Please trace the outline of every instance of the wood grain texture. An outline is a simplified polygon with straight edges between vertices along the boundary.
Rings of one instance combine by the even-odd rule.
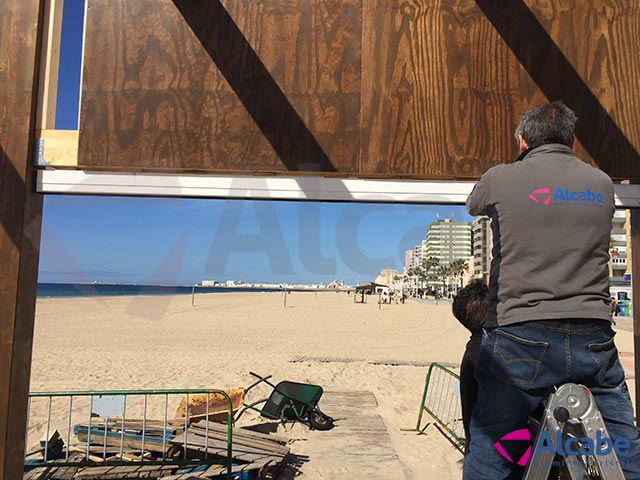
[[[37,89],[36,65],[39,61],[38,40],[42,26],[41,0],[7,0],[0,11],[0,123],[0,362],[0,479],[22,478],[24,438],[30,371],[42,205],[41,196],[35,193],[35,178],[31,164],[36,112],[35,96]]]
[[[89,0],[81,117],[80,157],[85,165],[212,170],[315,170],[355,172],[357,168],[359,138],[360,0],[336,2],[297,0],[264,2],[255,0],[227,1],[136,0],[123,2],[108,0]]]
[[[596,164],[616,179],[637,178],[640,173],[640,134],[637,123],[631,121],[640,111],[640,99],[637,94],[640,53],[640,4],[627,0],[602,0],[586,4],[575,0],[565,0],[561,2],[523,0],[475,0],[477,4],[487,16],[539,90],[550,100],[563,99],[580,117],[575,133],[579,143],[576,149],[579,156]]]
[[[488,20],[471,0],[413,1],[372,2],[372,8],[365,11],[363,44],[371,47],[363,54],[362,173],[399,174],[433,177],[476,177],[492,165],[515,157],[515,145],[511,132],[518,113],[528,103],[539,103],[545,100],[534,88],[529,92],[521,91],[521,81],[526,74],[511,55]]]
[[[563,99],[581,118],[577,128],[577,154],[586,161],[596,164],[618,179],[640,176],[640,132],[638,123],[631,120],[640,114],[639,80],[640,76],[640,13],[637,1],[579,3],[575,1],[510,0],[398,1],[374,2],[365,12],[363,45],[374,47],[369,51],[363,51],[362,172],[463,178],[480,176],[491,165],[511,160],[517,153],[512,134],[522,113],[531,106],[550,100]]]
[[[283,172],[303,171],[366,176],[475,179],[494,164],[510,161],[518,154],[513,132],[523,111],[547,100],[563,99],[579,116],[576,151],[581,158],[604,169],[616,179],[640,178],[640,11],[636,0],[553,0],[212,0],[89,0],[81,121],[80,166],[94,168]]]

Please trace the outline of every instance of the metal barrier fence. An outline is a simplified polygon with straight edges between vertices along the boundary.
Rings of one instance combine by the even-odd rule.
[[[421,427],[423,412],[429,414],[443,431],[459,447],[464,446],[464,434],[461,405],[459,376],[455,373],[439,363],[431,363],[428,370],[417,422],[415,430],[421,433],[428,425]]]
[[[226,391],[214,389],[187,389],[183,390],[124,390],[102,391],[33,392],[29,396],[25,442],[25,466],[32,467],[46,466],[73,467],[106,466],[170,465],[184,466],[215,464],[226,464],[227,479],[232,479],[232,431],[233,409],[232,400]],[[190,415],[190,397],[201,399],[202,406],[196,417],[205,421],[204,458],[187,458],[187,429],[189,422],[195,415]],[[209,421],[227,419],[226,445],[226,458],[214,455],[209,448]],[[176,453],[180,446],[170,440],[183,433],[182,453]],[[211,402],[223,405],[220,409],[210,412]],[[136,451],[135,455],[125,454],[125,450]],[[29,448],[34,442],[34,438],[38,439],[34,448]],[[170,412],[177,412],[171,417]]]

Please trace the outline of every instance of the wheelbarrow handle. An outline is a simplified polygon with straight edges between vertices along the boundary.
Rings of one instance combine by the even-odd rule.
[[[260,380],[258,380],[249,386],[245,389],[245,392],[249,391],[252,388],[261,383],[266,381],[272,377],[272,375],[269,375],[265,377],[263,377],[258,374],[254,372],[249,372],[250,374],[251,375],[256,377]]]
[[[243,402],[243,408],[239,410],[235,416],[234,417],[232,422],[235,424],[243,414],[246,410],[250,409],[257,410],[255,406],[261,403],[266,403],[269,399],[268,397],[263,399],[253,402],[249,404]]]

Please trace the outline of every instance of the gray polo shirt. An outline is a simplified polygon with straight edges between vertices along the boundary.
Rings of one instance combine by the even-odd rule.
[[[490,307],[484,324],[488,327],[507,325],[525,321],[577,318],[611,320],[608,261],[612,217],[614,212],[614,190],[612,181],[605,173],[583,162],[574,156],[570,148],[561,144],[548,144],[532,149],[522,161],[494,166],[482,176],[467,200],[467,209],[471,215],[487,215],[492,219],[493,242],[493,256],[490,275]]]

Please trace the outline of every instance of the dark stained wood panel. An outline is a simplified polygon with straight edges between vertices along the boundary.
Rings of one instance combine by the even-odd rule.
[[[82,103],[79,167],[90,168],[189,170],[220,172],[249,171],[282,173],[296,171],[384,177],[475,179],[494,164],[510,161],[518,155],[513,132],[523,111],[547,100],[563,99],[578,115],[576,151],[581,158],[599,166],[616,179],[640,179],[640,15],[640,3],[635,0],[557,1],[543,0],[89,0]]]
[[[491,165],[509,161],[517,155],[513,133],[522,113],[531,106],[550,100],[564,99],[579,115],[576,151],[584,160],[598,165],[618,179],[640,176],[640,124],[632,120],[640,115],[640,8],[635,0],[586,2],[570,1],[467,0],[395,1],[371,2],[364,11],[363,40],[362,172],[393,175],[402,174],[463,178],[480,176]]]
[[[616,179],[638,178],[640,171],[640,126],[631,120],[640,114],[640,98],[637,94],[640,81],[640,4],[634,0],[583,2],[576,0],[554,2],[538,0],[498,1],[476,0],[477,4],[487,16],[538,88],[549,99],[562,99],[575,110],[580,119],[576,129],[577,144],[576,149],[579,156],[596,164]]]
[[[298,170],[356,172],[358,167],[361,16],[360,0],[333,2],[301,0],[278,1],[230,0],[224,2],[204,0],[88,0],[88,5],[79,153],[80,165],[134,168],[285,171]]]
[[[595,2],[590,8],[583,8],[584,2],[572,0],[564,2],[534,2],[540,5],[532,5],[532,10],[543,26],[557,42],[560,48],[610,118],[610,121],[600,112],[594,110],[578,88],[571,90],[566,86],[580,120],[577,133],[580,141],[576,148],[577,154],[583,158],[589,158],[615,178],[640,178],[640,124],[637,120],[640,116],[640,2],[633,0]]]
[[[42,199],[35,191],[35,179],[32,164],[32,147],[35,136],[36,90],[37,82],[36,63],[39,59],[38,39],[42,33],[41,2],[37,0],[6,0],[0,9],[0,104],[2,108],[0,118],[0,479],[22,479],[25,430],[29,385],[39,252]]]
[[[384,174],[404,174],[433,177],[477,177],[493,164],[506,161],[516,155],[516,145],[511,132],[518,115],[528,105],[544,102],[544,97],[534,88],[522,88],[522,83],[527,81],[526,74],[510,53],[491,24],[472,0],[419,1],[409,2],[394,0],[371,2],[371,8],[365,10],[363,44],[370,48],[363,52],[362,172]]]

